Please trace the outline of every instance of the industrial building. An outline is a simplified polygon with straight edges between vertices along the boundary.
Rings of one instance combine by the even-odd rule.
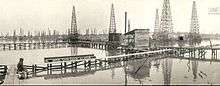
[[[133,30],[128,32],[124,34],[123,43],[126,48],[132,48],[141,49],[145,49],[149,47],[150,41],[149,42],[150,38],[150,37],[149,33],[150,35],[149,29],[135,29]]]

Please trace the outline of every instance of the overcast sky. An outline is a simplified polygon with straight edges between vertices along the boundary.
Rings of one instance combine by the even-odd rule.
[[[48,28],[58,30],[64,32],[68,28],[70,28],[72,6],[75,5],[77,18],[78,28],[81,32],[85,32],[85,29],[90,28],[96,28],[100,32],[104,31],[102,30],[108,31],[109,25],[110,19],[109,21],[111,4],[113,2],[115,9],[116,22],[117,32],[124,32],[124,12],[127,11],[128,13],[128,17],[131,21],[131,29],[143,29],[148,28],[153,32],[155,17],[155,11],[157,7],[159,10],[159,14],[161,17],[161,12],[163,0],[0,0],[0,28],[1,32],[6,32],[13,31],[13,29],[19,30],[19,28],[23,28],[25,30],[32,30],[30,31],[39,30],[47,30]],[[210,8],[220,7],[220,0],[195,0],[197,5],[200,28],[201,33],[220,33],[220,14],[208,14]],[[174,27],[174,31],[184,32],[189,31],[191,14],[192,8],[192,4],[193,0],[170,0],[171,6],[172,15]]]

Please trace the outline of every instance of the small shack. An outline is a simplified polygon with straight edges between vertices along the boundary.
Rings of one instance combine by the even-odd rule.
[[[150,35],[149,29],[135,29],[133,30],[128,32],[124,34],[124,40],[123,38],[124,42],[124,46],[126,46],[128,48],[144,49],[148,48],[150,43],[150,37],[149,33]]]

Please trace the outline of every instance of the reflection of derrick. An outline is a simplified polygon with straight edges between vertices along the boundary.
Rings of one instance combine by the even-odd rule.
[[[112,80],[115,76],[115,68],[122,67],[123,66],[121,62],[116,62],[118,63],[109,63],[109,68],[110,68],[112,72],[110,73],[112,73],[111,78],[112,76]]]
[[[151,63],[152,59],[150,58],[146,58],[146,60],[141,59],[133,60],[127,62],[128,67],[126,71],[127,71],[127,72],[132,78],[137,79],[142,79],[146,77],[150,77],[150,73]]]
[[[172,65],[172,59],[166,59],[168,58],[164,59],[163,58],[162,67],[164,79],[164,83],[165,85],[169,85],[171,83],[171,79]]]
[[[198,66],[198,61],[192,61],[192,69],[193,75],[193,79],[197,79]]]
[[[71,50],[71,55],[74,56],[78,54],[78,47],[75,45],[74,44],[71,48],[70,46]]]

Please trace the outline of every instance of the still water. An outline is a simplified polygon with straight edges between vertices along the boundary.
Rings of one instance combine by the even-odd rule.
[[[135,60],[127,61],[124,66],[117,68],[112,68],[112,69],[96,71],[91,73],[77,76],[57,78],[45,79],[45,77],[35,77],[23,80],[19,80],[16,84],[60,84],[64,85],[73,84],[118,84],[122,85],[129,84],[143,85],[146,84],[220,84],[220,62],[212,62],[202,61],[171,58],[156,59],[153,57],[151,58],[139,59]],[[79,48],[68,48],[48,49],[30,50],[8,51],[0,51],[0,64],[12,65],[16,65],[19,59],[20,58],[24,58],[24,64],[30,65],[33,64],[43,64],[44,60],[44,57],[73,55],[94,54],[98,58],[102,58],[108,56],[119,55],[124,54],[120,51],[110,51],[100,50],[88,48],[83,48],[77,47]],[[210,59],[210,51],[207,51],[206,57]],[[201,43],[201,45],[206,45],[210,43],[207,41]],[[218,44],[219,41],[214,41],[213,44]],[[220,53],[220,51],[217,52]]]

